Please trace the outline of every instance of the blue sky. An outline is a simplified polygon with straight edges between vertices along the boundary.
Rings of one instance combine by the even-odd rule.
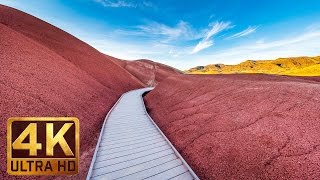
[[[104,53],[120,58],[131,60],[145,58],[161,62],[184,70],[199,65],[204,65],[216,63],[235,64],[248,59],[274,59],[279,57],[302,56],[311,56],[320,55],[320,0],[303,1],[299,0],[266,0],[262,1],[254,0],[209,0],[185,1],[161,0],[156,1],[146,0],[83,0],[71,1],[54,0],[50,1],[28,0],[0,0],[1,4],[11,6],[40,18],[70,33]]]

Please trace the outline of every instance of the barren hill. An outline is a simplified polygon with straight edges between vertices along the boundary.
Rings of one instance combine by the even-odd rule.
[[[248,73],[253,73],[276,74],[284,75],[307,76],[320,76],[320,56],[315,57],[301,57],[285,58],[281,58],[274,60],[248,60],[237,65],[233,65],[215,64],[204,66],[199,66],[185,71],[190,74],[225,74]]]
[[[96,143],[97,138],[103,121],[106,114],[121,94],[129,90],[143,87],[143,84],[132,75],[99,52],[85,43],[65,32],[37,18],[12,8],[0,5],[0,112],[0,123],[1,127],[0,132],[0,137],[6,137],[6,121],[9,117],[32,116],[75,116],[79,118],[80,122],[80,148],[81,157],[80,160],[80,174],[74,177],[76,179],[83,179],[86,175]],[[0,158],[1,162],[6,162],[6,138],[0,138]],[[4,179],[8,178],[6,171],[6,163],[0,163],[1,172],[0,179]],[[25,179],[33,179],[33,177],[25,176]]]
[[[113,59],[116,63],[124,68],[138,79],[147,86],[154,86],[156,85],[163,80],[168,77],[176,75],[183,74],[183,72],[174,68],[160,63],[145,59],[138,60],[132,61],[122,60],[108,56],[106,56]]]
[[[160,128],[174,145],[201,179],[318,179],[320,175],[320,113],[320,77],[304,78],[269,75],[262,75],[253,74],[249,75],[190,75],[170,77],[159,84],[155,89],[145,96],[146,102],[149,112]]]

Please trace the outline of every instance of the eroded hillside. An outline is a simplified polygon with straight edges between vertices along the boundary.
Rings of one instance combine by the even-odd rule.
[[[320,113],[320,77],[304,78],[269,75],[251,75],[193,75],[169,77],[158,85],[155,89],[145,96],[146,103],[149,112],[160,128],[174,145],[201,179],[317,179],[320,175]]]
[[[143,87],[142,83],[124,69],[105,57],[105,56],[93,48],[69,34],[39,19],[15,9],[0,5],[0,112],[0,137],[6,137],[6,127],[7,119],[11,117],[36,116],[65,116],[78,117],[80,121],[80,173],[72,178],[77,179],[85,179],[95,147],[102,123],[106,114],[117,100],[121,94],[132,89]],[[0,179],[8,179],[13,178],[6,173],[6,138],[0,138],[0,153],[1,167]],[[25,176],[20,179],[34,179],[34,176]],[[54,179],[47,176],[42,179]],[[54,178],[63,178],[56,175]]]

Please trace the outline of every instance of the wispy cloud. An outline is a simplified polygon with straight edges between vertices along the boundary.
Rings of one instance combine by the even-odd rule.
[[[307,29],[301,33],[287,37],[275,40],[269,41],[262,39],[249,43],[241,44],[241,45],[225,49],[214,53],[197,56],[193,58],[189,65],[181,69],[186,69],[201,64],[205,65],[210,64],[220,63],[229,64],[236,64],[249,59],[254,60],[275,59],[281,57],[306,56],[315,56],[320,54],[320,51],[318,47],[320,47],[320,28],[318,29],[313,29],[311,30]]]
[[[187,22],[181,21],[177,24],[177,25],[172,27],[156,22],[152,22],[145,25],[143,25],[137,26],[138,30],[144,34],[151,36],[157,35],[162,36],[168,39],[169,40],[173,40],[179,38],[192,39],[195,35],[191,27]]]
[[[123,59],[137,59],[144,58],[156,60],[176,67],[180,69],[187,69],[196,66],[218,63],[231,64],[236,64],[248,59],[256,60],[263,59],[274,59],[279,57],[300,56],[312,56],[320,54],[320,27],[313,26],[312,28],[305,29],[292,35],[283,35],[283,37],[271,40],[269,36],[263,37],[259,37],[258,39],[242,43],[239,45],[226,48],[214,52],[207,52],[200,54],[190,54],[193,48],[189,46],[187,47],[174,44],[162,44],[155,41],[152,42],[148,41],[119,41],[111,32],[110,37],[105,37],[100,35],[92,39],[91,37],[85,38],[84,37],[89,34],[86,31],[79,37],[102,52]],[[203,35],[203,37],[208,37],[209,31],[208,29]]]
[[[210,47],[214,44],[213,40],[201,40],[193,49],[191,53],[192,54],[194,54],[202,50]]]
[[[119,8],[122,7],[132,8],[143,7],[151,7],[154,5],[150,2],[146,1],[142,1],[138,3],[133,2],[125,0],[96,0],[94,1],[101,4],[105,7]]]
[[[155,40],[159,42],[166,43],[179,42],[179,43],[188,41],[193,40],[197,40],[202,38],[205,31],[204,29],[197,30],[195,29],[187,22],[180,20],[178,23],[172,26],[161,23],[154,21],[148,21],[144,24],[133,27],[126,29],[119,29],[114,31],[115,34],[129,36],[146,38],[148,40]]]
[[[211,38],[215,35],[222,31],[227,29],[232,28],[232,26],[230,22],[217,22],[215,23],[210,25],[211,27],[212,28],[208,30],[204,36],[201,41],[198,42],[198,43],[193,49],[191,53],[191,54],[195,54],[196,53],[213,45],[214,44],[214,40]]]
[[[255,26],[249,26],[248,28],[231,36],[230,36],[225,39],[232,39],[241,37],[246,36],[255,32],[257,31],[255,30],[259,27]]]

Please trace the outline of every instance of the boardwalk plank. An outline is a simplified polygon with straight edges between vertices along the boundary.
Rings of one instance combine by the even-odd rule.
[[[141,96],[145,92],[150,90],[150,88],[146,88],[128,92],[123,95],[107,116],[96,149],[93,160],[88,173],[87,180],[92,179],[142,179],[146,178],[153,179],[197,179],[197,177],[170,143],[150,118],[146,112]]]

